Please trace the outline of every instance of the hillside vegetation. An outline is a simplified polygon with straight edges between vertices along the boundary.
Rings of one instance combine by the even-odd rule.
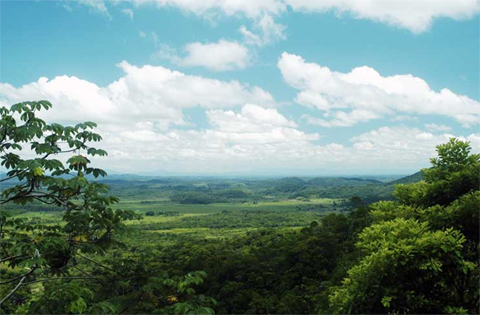
[[[479,304],[478,284],[480,279],[479,261],[480,155],[472,154],[469,144],[455,139],[437,147],[437,156],[431,159],[431,167],[411,176],[390,182],[364,178],[304,178],[252,179],[115,177],[102,177],[106,172],[92,167],[86,155],[74,154],[64,163],[51,157],[81,150],[89,155],[105,155],[104,151],[88,146],[87,142],[101,139],[92,130],[94,123],[80,124],[74,127],[47,124],[36,117],[36,111],[51,107],[47,101],[19,103],[10,110],[2,108],[4,140],[0,144],[2,163],[9,171],[2,178],[2,207],[0,211],[0,311],[6,314],[352,314],[440,314],[478,314]],[[28,159],[10,151],[13,142],[18,153],[20,144],[29,143],[39,158]],[[67,143],[72,149],[62,149],[58,142]],[[22,117],[19,123],[12,117],[18,114]]]

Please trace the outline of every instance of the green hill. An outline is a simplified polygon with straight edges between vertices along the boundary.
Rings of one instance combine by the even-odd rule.
[[[389,185],[400,184],[404,184],[415,183],[420,181],[424,179],[424,175],[423,171],[419,171],[419,172],[413,174],[399,179],[391,182],[387,183]]]

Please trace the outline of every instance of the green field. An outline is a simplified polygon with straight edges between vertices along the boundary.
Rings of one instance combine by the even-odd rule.
[[[255,202],[235,203],[219,203],[203,205],[205,204],[174,204],[166,200],[147,200],[143,201],[131,200],[122,200],[117,207],[121,209],[125,209],[134,210],[143,213],[150,211],[178,212],[182,214],[210,214],[219,212],[225,210],[252,210],[250,209],[261,210],[290,211],[299,206],[312,205],[320,205],[328,207],[332,206],[334,202],[340,203],[341,199],[319,198],[314,198],[307,202],[303,201],[295,200],[270,201],[254,203]]]
[[[311,221],[319,220],[325,213],[342,211],[346,210],[340,206],[342,201],[338,199],[320,198],[313,198],[308,201],[304,201],[293,199],[278,201],[272,201],[233,203],[195,204],[175,204],[166,199],[155,199],[141,201],[129,199],[123,200],[114,208],[133,210],[143,215],[142,219],[127,222],[127,231],[122,237],[122,241],[132,246],[154,246],[158,244],[173,244],[178,240],[191,238],[200,239],[222,239],[235,237],[264,228],[273,228],[282,229],[286,231],[299,229],[309,225]],[[61,212],[50,212],[32,211],[18,214],[18,218],[27,218],[33,222],[48,224],[59,222],[61,218]],[[145,215],[152,211],[155,215]]]

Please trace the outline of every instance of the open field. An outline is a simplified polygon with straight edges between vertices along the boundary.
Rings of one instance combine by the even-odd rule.
[[[176,204],[166,201],[150,201],[122,200],[117,207],[123,209],[134,210],[143,213],[150,211],[171,212],[177,212],[181,214],[210,214],[220,212],[226,210],[264,210],[289,211],[300,206],[319,206],[331,207],[334,203],[340,203],[341,199],[319,198],[315,198],[307,202],[303,201],[295,200],[269,201],[256,202],[234,203],[195,204]]]
[[[221,239],[234,237],[265,228],[278,228],[288,230],[294,230],[307,226],[313,221],[318,220],[326,213],[343,210],[340,199],[314,198],[307,201],[293,200],[234,203],[194,204],[175,204],[166,199],[141,201],[128,199],[120,201],[114,208],[133,210],[143,215],[142,219],[127,222],[127,232],[121,239],[129,245],[142,246],[153,246],[157,244],[172,244],[179,239],[191,238],[200,239]],[[49,212],[33,211],[20,213],[16,217],[25,218],[43,224],[51,224],[61,221],[61,211]],[[146,215],[150,212],[155,215]]]

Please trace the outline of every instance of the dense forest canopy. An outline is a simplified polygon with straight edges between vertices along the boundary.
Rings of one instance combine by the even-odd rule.
[[[441,313],[456,314],[479,313],[479,262],[480,155],[471,153],[470,144],[453,138],[437,147],[437,156],[431,159],[431,167],[409,177],[386,183],[373,179],[343,178],[293,178],[261,180],[180,180],[176,179],[126,180],[100,180],[105,171],[91,166],[89,156],[106,156],[106,152],[89,145],[102,139],[92,130],[96,125],[90,122],[69,126],[47,123],[37,117],[37,112],[52,107],[48,101],[17,103],[10,108],[1,108],[0,143],[1,164],[8,172],[0,179],[2,184],[0,218],[0,310],[6,314],[263,314]],[[25,158],[29,149],[36,157]],[[120,195],[124,200],[111,196],[110,192]]]

